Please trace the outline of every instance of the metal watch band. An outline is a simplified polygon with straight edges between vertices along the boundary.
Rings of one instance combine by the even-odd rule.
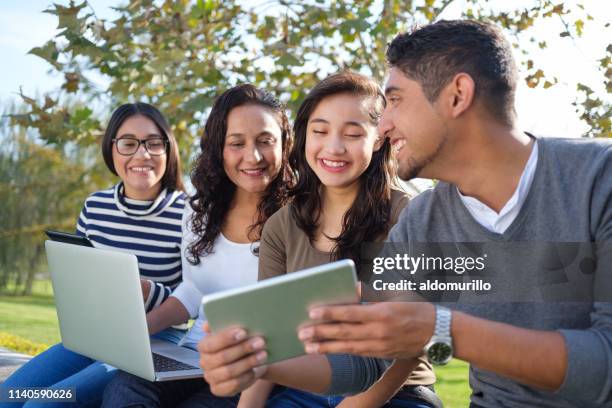
[[[443,306],[436,305],[436,320],[434,332],[434,337],[451,338],[451,310]]]

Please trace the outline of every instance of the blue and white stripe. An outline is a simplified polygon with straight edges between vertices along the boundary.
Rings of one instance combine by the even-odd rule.
[[[88,237],[95,247],[116,250],[133,254],[137,257],[141,277],[155,283],[145,304],[148,312],[161,304],[181,281],[181,256],[180,249],[182,233],[181,221],[185,205],[185,195],[181,192],[163,190],[155,201],[141,201],[126,198],[123,193],[123,184],[119,183],[112,188],[94,193],[87,198],[77,224],[77,233]]]

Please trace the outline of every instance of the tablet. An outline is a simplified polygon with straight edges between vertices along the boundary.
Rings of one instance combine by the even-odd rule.
[[[51,240],[66,243],[90,247],[93,247],[93,245],[89,239],[83,236],[65,232],[49,230],[44,231]]]
[[[357,303],[355,264],[350,260],[343,260],[296,272],[287,274],[239,288],[207,295],[202,298],[203,317],[207,319],[212,332],[234,325],[244,327],[250,335],[261,335],[266,341],[268,355],[267,364],[305,354],[303,344],[297,337],[298,327],[309,322],[308,313],[311,306],[322,305]]]

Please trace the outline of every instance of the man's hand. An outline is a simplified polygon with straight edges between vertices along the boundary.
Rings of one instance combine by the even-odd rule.
[[[402,358],[407,359],[419,356],[423,353],[423,349],[433,334],[435,323],[435,307],[431,303],[421,302],[384,302],[373,304],[364,305],[332,306],[318,307],[311,309],[309,316],[314,320],[324,322],[300,328],[298,335],[304,344],[307,353],[343,353],[384,358]]]
[[[262,365],[267,359],[263,337],[254,337],[248,338],[245,329],[234,327],[222,330],[204,337],[197,346],[200,353],[200,365],[204,372],[204,378],[209,383],[212,393],[218,396],[232,396],[242,391],[250,386],[266,372],[267,367]],[[204,330],[210,333],[208,324],[204,323]]]

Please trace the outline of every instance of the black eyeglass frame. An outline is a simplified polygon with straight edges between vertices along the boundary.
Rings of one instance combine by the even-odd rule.
[[[118,138],[112,139],[112,142],[115,146],[118,154],[125,156],[132,156],[137,153],[141,145],[144,145],[145,149],[149,155],[154,156],[162,156],[168,152],[168,148],[169,142],[168,140],[162,137],[157,137],[146,139],[140,139],[133,137],[122,137]],[[134,151],[134,152],[129,154],[121,152],[116,142],[120,140],[130,140],[135,141],[139,144]],[[147,146],[147,142],[152,141],[161,141],[163,142],[164,146],[164,153],[152,153]]]

